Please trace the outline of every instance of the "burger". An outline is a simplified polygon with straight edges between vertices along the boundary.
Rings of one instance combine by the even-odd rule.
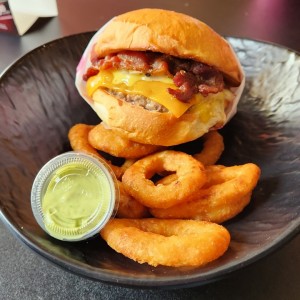
[[[172,11],[157,9],[141,9],[122,14],[112,19],[95,34],[88,45],[77,68],[76,79],[76,85],[81,95],[91,106],[108,128],[113,128],[131,140],[141,143],[168,146],[180,144],[197,139],[209,131],[218,129],[224,126],[235,113],[237,104],[244,87],[244,75],[238,59],[229,43],[206,24],[192,17]]]

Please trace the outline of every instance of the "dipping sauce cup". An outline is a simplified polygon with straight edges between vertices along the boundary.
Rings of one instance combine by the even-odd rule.
[[[45,164],[38,173],[33,183],[31,194],[31,205],[34,216],[42,229],[54,238],[65,241],[78,241],[87,239],[97,234],[115,214],[118,207],[119,195],[118,187],[115,176],[107,164],[100,159],[84,153],[70,151],[55,157]]]

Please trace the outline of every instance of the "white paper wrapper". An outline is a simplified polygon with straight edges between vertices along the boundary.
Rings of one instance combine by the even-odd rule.
[[[86,88],[86,82],[82,79],[84,74],[85,74],[87,69],[92,66],[91,61],[91,57],[92,49],[98,38],[101,34],[104,29],[113,19],[112,19],[99,29],[92,38],[87,46],[79,63],[76,70],[76,75],[75,84],[80,94],[83,98],[93,109],[97,113],[94,103],[93,99],[87,95]],[[230,108],[227,113],[226,117],[226,121],[224,125],[236,114],[237,110],[237,106],[243,91],[245,84],[245,76],[242,67],[239,62],[240,70],[242,74],[242,81],[239,87],[230,90],[234,93],[235,97]],[[236,57],[236,54],[231,46],[232,51]]]
[[[226,121],[224,125],[236,114],[237,110],[237,106],[240,99],[242,95],[245,85],[245,75],[244,71],[236,54],[234,50],[230,44],[228,43],[230,46],[233,53],[237,60],[240,72],[242,75],[242,80],[240,86],[236,88],[232,88],[232,92],[234,93],[235,97],[232,103],[232,107],[231,108],[227,113],[226,117]]]

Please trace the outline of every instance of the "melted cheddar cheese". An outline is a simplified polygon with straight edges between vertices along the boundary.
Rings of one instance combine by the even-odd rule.
[[[183,114],[197,101],[195,96],[188,104],[180,101],[170,94],[168,92],[168,88],[177,89],[173,82],[173,80],[166,76],[147,76],[141,73],[124,71],[104,71],[102,70],[96,75],[89,78],[87,82],[87,92],[90,97],[99,88],[103,87],[129,94],[135,94],[142,95],[164,106],[177,117],[179,117]]]
[[[164,106],[177,118],[184,114],[191,106],[202,101],[207,102],[207,97],[203,97],[201,94],[197,94],[187,103],[182,102],[173,96],[168,92],[168,88],[177,89],[177,88],[174,84],[172,79],[166,76],[149,76],[136,72],[122,71],[118,70],[114,71],[101,70],[98,74],[89,78],[87,82],[87,93],[91,98],[93,94],[98,88],[108,88],[128,94],[133,94],[142,95]],[[225,98],[225,95],[220,97]],[[217,94],[223,94],[222,92]]]

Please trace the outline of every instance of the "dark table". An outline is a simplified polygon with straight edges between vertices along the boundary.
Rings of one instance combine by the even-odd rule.
[[[250,266],[234,273],[222,280],[201,287],[167,291],[151,289],[145,290],[127,288],[94,282],[70,273],[61,269],[38,256],[16,239],[0,221],[0,299],[7,299],[274,299],[300,299],[300,258],[299,253],[300,239],[299,234],[274,253]],[[300,51],[300,1],[278,0],[224,0],[180,1],[154,0],[148,1],[88,0],[84,1],[76,0],[58,0],[59,16],[54,18],[40,20],[24,37],[4,33],[0,33],[0,72],[20,57],[34,48],[54,39],[81,32],[96,30],[113,16],[129,10],[145,7],[156,7],[170,9],[189,14],[202,20],[207,23],[222,35],[250,38],[276,43]]]

